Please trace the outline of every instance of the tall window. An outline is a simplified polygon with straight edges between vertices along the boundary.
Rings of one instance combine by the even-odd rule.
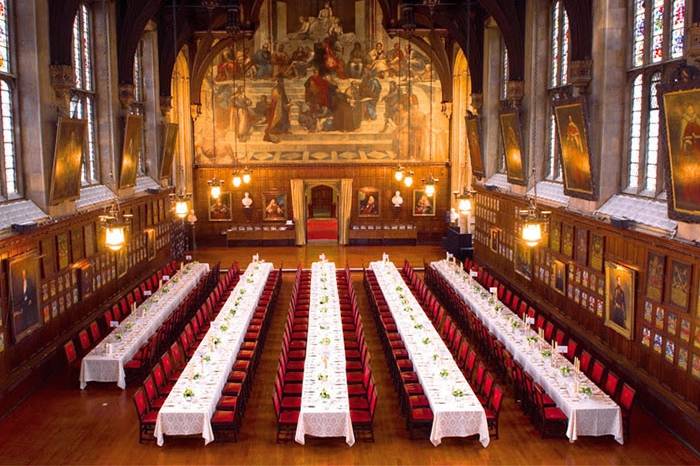
[[[95,91],[92,53],[93,49],[93,34],[91,10],[82,2],[74,19],[72,41],[73,51],[73,64],[75,76],[75,86],[72,93],[71,106],[71,117],[87,120],[87,141],[84,152],[82,172],[82,182],[83,186],[99,183],[99,168],[96,139]]]
[[[16,86],[14,70],[13,47],[10,24],[10,0],[0,0],[0,165],[1,181],[0,194],[3,199],[12,199],[20,196],[20,191],[17,160],[16,134],[17,130],[14,110],[16,94]]]
[[[627,158],[626,173],[626,191],[643,195],[654,196],[658,194],[661,188],[658,158],[660,135],[660,121],[659,104],[656,93],[656,85],[660,83],[664,67],[671,61],[683,58],[685,49],[686,0],[631,0],[631,13],[632,31],[630,55]]]
[[[507,48],[505,42],[501,39],[500,75],[500,99],[505,101],[508,97],[509,64]],[[500,135],[500,116],[499,119],[498,157],[496,167],[497,173],[506,173],[505,151],[502,139]]]
[[[142,149],[139,155],[137,169],[138,175],[146,175],[145,146],[145,128],[146,126],[145,121],[146,117],[145,106],[145,82],[143,68],[143,39],[141,39],[138,44],[134,59],[133,75],[134,89],[134,102],[132,106],[134,113],[141,115],[144,120],[141,136],[142,140]]]
[[[557,0],[552,3],[550,15],[550,54],[548,87],[550,94],[548,109],[546,150],[545,157],[545,178],[554,181],[561,181],[562,177],[560,161],[560,150],[557,140],[556,120],[551,104],[551,96],[557,88],[567,85],[567,80],[569,60],[569,25],[567,13],[561,0]]]

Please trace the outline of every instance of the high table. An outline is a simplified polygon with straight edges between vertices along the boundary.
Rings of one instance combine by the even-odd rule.
[[[305,444],[305,435],[320,437],[345,437],[347,445],[352,446],[355,441],[350,414],[347,382],[344,340],[340,302],[337,286],[335,263],[315,261],[312,265],[310,292],[308,328],[300,413],[295,437],[296,443]]]
[[[81,360],[80,385],[83,390],[89,381],[108,382],[115,382],[123,390],[126,386],[124,364],[129,361],[179,305],[196,285],[204,274],[208,273],[210,268],[208,264],[194,262],[184,266],[183,270],[179,271],[164,285],[157,291],[149,297],[100,343]]]
[[[580,436],[592,436],[613,435],[617,442],[624,444],[621,410],[618,405],[583,374],[577,372],[571,362],[559,354],[533,330],[524,324],[517,315],[501,303],[476,281],[471,279],[467,273],[453,263],[442,260],[430,263],[432,267],[446,280],[498,340],[502,342],[512,355],[555,402],[568,418],[567,436],[572,443]],[[590,396],[581,392],[590,390]]]
[[[435,328],[392,262],[386,261],[377,261],[370,264],[380,287],[425,394],[428,399],[434,417],[429,440],[437,447],[444,437],[466,437],[478,434],[483,447],[487,447],[490,441],[487,419],[484,409]]]
[[[212,322],[208,331],[168,396],[158,414],[154,434],[160,447],[164,442],[164,435],[190,435],[201,434],[207,444],[214,440],[211,418],[215,411],[230,370],[236,359],[272,268],[272,264],[267,262],[254,262],[249,265],[217,316]]]

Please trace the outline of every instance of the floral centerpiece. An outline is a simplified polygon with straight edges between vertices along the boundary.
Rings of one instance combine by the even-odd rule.
[[[320,344],[325,345],[329,345],[331,341],[332,340],[328,337],[325,337],[320,340]]]
[[[229,328],[228,325],[224,324],[223,323],[220,327],[220,330],[223,332],[227,332]]]
[[[116,334],[115,332],[115,336],[116,340],[121,341],[123,337],[121,333],[117,332]]]
[[[426,345],[430,343],[430,338],[426,337],[422,340],[423,344],[425,344]]]
[[[590,397],[591,396],[593,392],[591,387],[589,386],[583,386],[579,387],[579,393],[580,393],[588,397]]]
[[[194,380],[199,380],[201,376],[199,373],[195,373],[192,378]]]
[[[216,348],[221,342],[221,341],[219,337],[213,337],[212,339],[212,343]]]
[[[210,362],[211,358],[209,354],[205,354],[207,355],[203,355],[201,359],[202,359],[203,362]]]
[[[320,397],[325,400],[330,399],[330,395],[326,389],[324,388],[323,388],[320,393]]]
[[[254,279],[252,277],[248,277],[246,280],[246,282],[250,284],[254,283]]]
[[[528,336],[526,340],[527,340],[529,346],[533,344],[537,341],[537,337],[533,336]]]
[[[433,359],[433,361],[437,361],[440,357],[440,355],[436,353],[434,353],[432,357]]]
[[[418,323],[419,324],[415,324],[414,327],[416,329],[422,329],[425,327],[422,324]]]
[[[443,378],[445,378],[449,376],[449,371],[446,369],[442,369],[439,374]]]
[[[318,376],[318,380],[321,381],[327,381],[328,379],[328,375],[326,374],[319,374]]]
[[[549,358],[553,355],[552,354],[551,348],[548,348],[541,351],[541,353],[542,357],[547,358]]]
[[[190,401],[194,398],[194,391],[190,388],[186,388],[183,392],[183,396],[185,400]]]
[[[572,371],[570,366],[565,365],[560,367],[560,372],[563,377],[568,377],[571,375]]]
[[[133,328],[133,323],[129,322],[125,324],[125,328],[127,331],[131,330],[132,326]]]
[[[452,395],[456,398],[460,398],[466,395],[465,394],[462,389],[455,389],[452,391]]]
[[[327,304],[329,301],[329,297],[326,295],[325,295],[321,297],[319,301],[320,304]]]

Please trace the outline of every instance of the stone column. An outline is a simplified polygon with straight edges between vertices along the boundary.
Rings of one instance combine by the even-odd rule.
[[[483,102],[481,114],[482,134],[482,151],[484,155],[485,178],[489,178],[496,173],[498,155],[499,121],[498,115],[499,111],[501,52],[501,44],[500,33],[494,20],[488,19],[484,32],[484,77]]]
[[[59,102],[67,115],[67,103],[66,96],[73,82],[73,70],[71,65],[50,67],[50,50],[48,34],[49,24],[48,2],[39,0],[27,0],[14,3],[17,24],[22,26],[16,28],[15,35],[16,43],[17,105],[22,111],[16,111],[16,123],[20,129],[16,147],[24,196],[35,203],[48,214],[60,215],[70,213],[74,208],[74,202],[70,201],[51,208],[47,205],[50,186]]]
[[[118,191],[118,180],[119,168],[118,164],[121,159],[124,119],[120,101],[128,101],[129,95],[133,102],[133,86],[129,89],[121,88],[118,84],[118,65],[116,35],[116,18],[115,3],[110,0],[93,0],[91,6],[93,13],[94,35],[94,76],[96,95],[96,109],[97,125],[96,130],[98,159],[100,163],[100,170],[101,182],[113,191],[121,196],[133,193],[133,188]]]
[[[590,212],[597,208],[620,190],[621,162],[625,146],[623,139],[625,132],[624,122],[627,97],[627,72],[628,15],[627,2],[623,0],[598,0],[593,3],[593,52],[591,73],[593,78],[589,87],[588,103],[589,113],[589,142],[592,156],[600,161],[598,173],[599,185],[599,201],[595,202],[572,198],[571,208]]]

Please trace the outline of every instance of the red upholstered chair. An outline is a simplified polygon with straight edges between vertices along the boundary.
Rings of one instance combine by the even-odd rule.
[[[520,298],[517,294],[513,294],[512,302],[510,308],[515,312],[518,308],[520,302]]]
[[[577,352],[578,346],[577,342],[573,339],[569,337],[567,344],[567,352],[566,357],[571,361],[573,361],[576,356]]]
[[[120,322],[123,318],[121,309],[118,304],[114,304],[112,307],[112,314],[115,320]]]
[[[92,345],[90,339],[88,332],[85,328],[78,333],[78,337],[80,346],[83,353],[87,353],[90,349]]]
[[[360,434],[369,441],[374,442],[373,427],[373,421],[376,409],[378,396],[373,383],[371,386],[371,390],[368,394],[369,400],[369,404],[368,409],[351,409],[350,414],[354,432]]]
[[[96,344],[102,339],[101,332],[97,321],[93,321],[89,326],[91,336],[93,341]]]
[[[467,357],[466,364],[463,369],[464,374],[467,379],[471,379],[475,364],[476,364],[477,354],[473,349],[470,349]]]
[[[428,406],[423,408],[410,409],[407,421],[407,427],[409,431],[409,437],[414,440],[416,431],[424,431],[430,429],[432,425],[434,416],[432,411]]]
[[[491,438],[498,439],[498,420],[503,398],[503,391],[500,386],[496,385],[493,390],[493,394],[490,399],[488,405],[485,410],[490,436]]]
[[[592,360],[592,355],[585,350],[582,350],[580,358],[580,369],[582,373],[587,374],[590,368]]]
[[[491,394],[494,384],[494,377],[490,372],[486,372],[484,379],[483,385],[481,387],[480,392],[477,396],[482,405],[486,407],[489,405]]]
[[[169,382],[175,383],[179,378],[181,374],[182,370],[176,370],[171,359],[170,353],[166,352],[161,357],[160,361],[163,368],[164,374],[166,378]]]
[[[104,327],[106,332],[110,332],[111,326],[111,322],[115,320],[111,310],[106,310],[103,315]]]
[[[139,443],[143,443],[144,440],[149,440],[153,441],[155,439],[154,435],[157,416],[157,411],[150,409],[148,403],[145,391],[143,387],[141,387],[134,393],[134,401],[139,421]]]
[[[566,335],[562,329],[557,329],[556,333],[555,334],[555,339],[558,345],[562,346],[563,345],[564,345],[566,339]]]
[[[552,339],[554,332],[554,324],[551,322],[547,321],[545,324],[544,329],[544,333],[545,339],[548,343]]]
[[[591,379],[596,385],[600,386],[602,383],[606,368],[600,361],[596,360],[593,364],[591,372]]]
[[[556,434],[560,435],[565,432],[568,424],[568,419],[564,412],[555,406],[546,406],[543,399],[544,394],[542,389],[539,385],[535,385],[534,390],[536,406],[539,414],[539,418],[541,435],[544,439],[549,434]]]
[[[64,351],[69,368],[73,369],[77,369],[79,365],[79,360],[76,348],[73,340],[70,340],[64,344]]]
[[[278,443],[282,440],[290,440],[294,438],[299,417],[299,411],[295,410],[286,410],[282,411],[280,399],[276,391],[273,394],[273,405],[277,422],[277,429],[276,442]]]
[[[521,300],[519,308],[517,314],[522,318],[523,315],[527,312],[528,306],[526,301],[522,300]]]
[[[613,371],[608,371],[608,372],[603,390],[613,399],[615,399],[619,383],[619,377]]]
[[[149,405],[152,409],[159,410],[165,402],[166,397],[159,395],[155,382],[153,379],[152,375],[148,375],[144,381],[143,386],[146,392],[147,397]]]
[[[546,321],[543,315],[539,315],[538,317],[537,315],[535,326],[538,329],[544,329]]]
[[[626,383],[623,383],[619,396],[618,403],[621,409],[623,424],[623,431],[625,436],[628,436],[630,432],[630,420],[636,392],[633,388]]]
[[[170,382],[166,377],[163,367],[160,363],[156,363],[151,373],[157,389],[159,395],[163,396],[167,396],[170,392],[174,386],[174,382]]]
[[[211,423],[213,431],[220,435],[216,435],[217,440],[229,440],[237,441],[238,437],[238,430],[237,413],[232,410],[216,410],[212,416]]]

